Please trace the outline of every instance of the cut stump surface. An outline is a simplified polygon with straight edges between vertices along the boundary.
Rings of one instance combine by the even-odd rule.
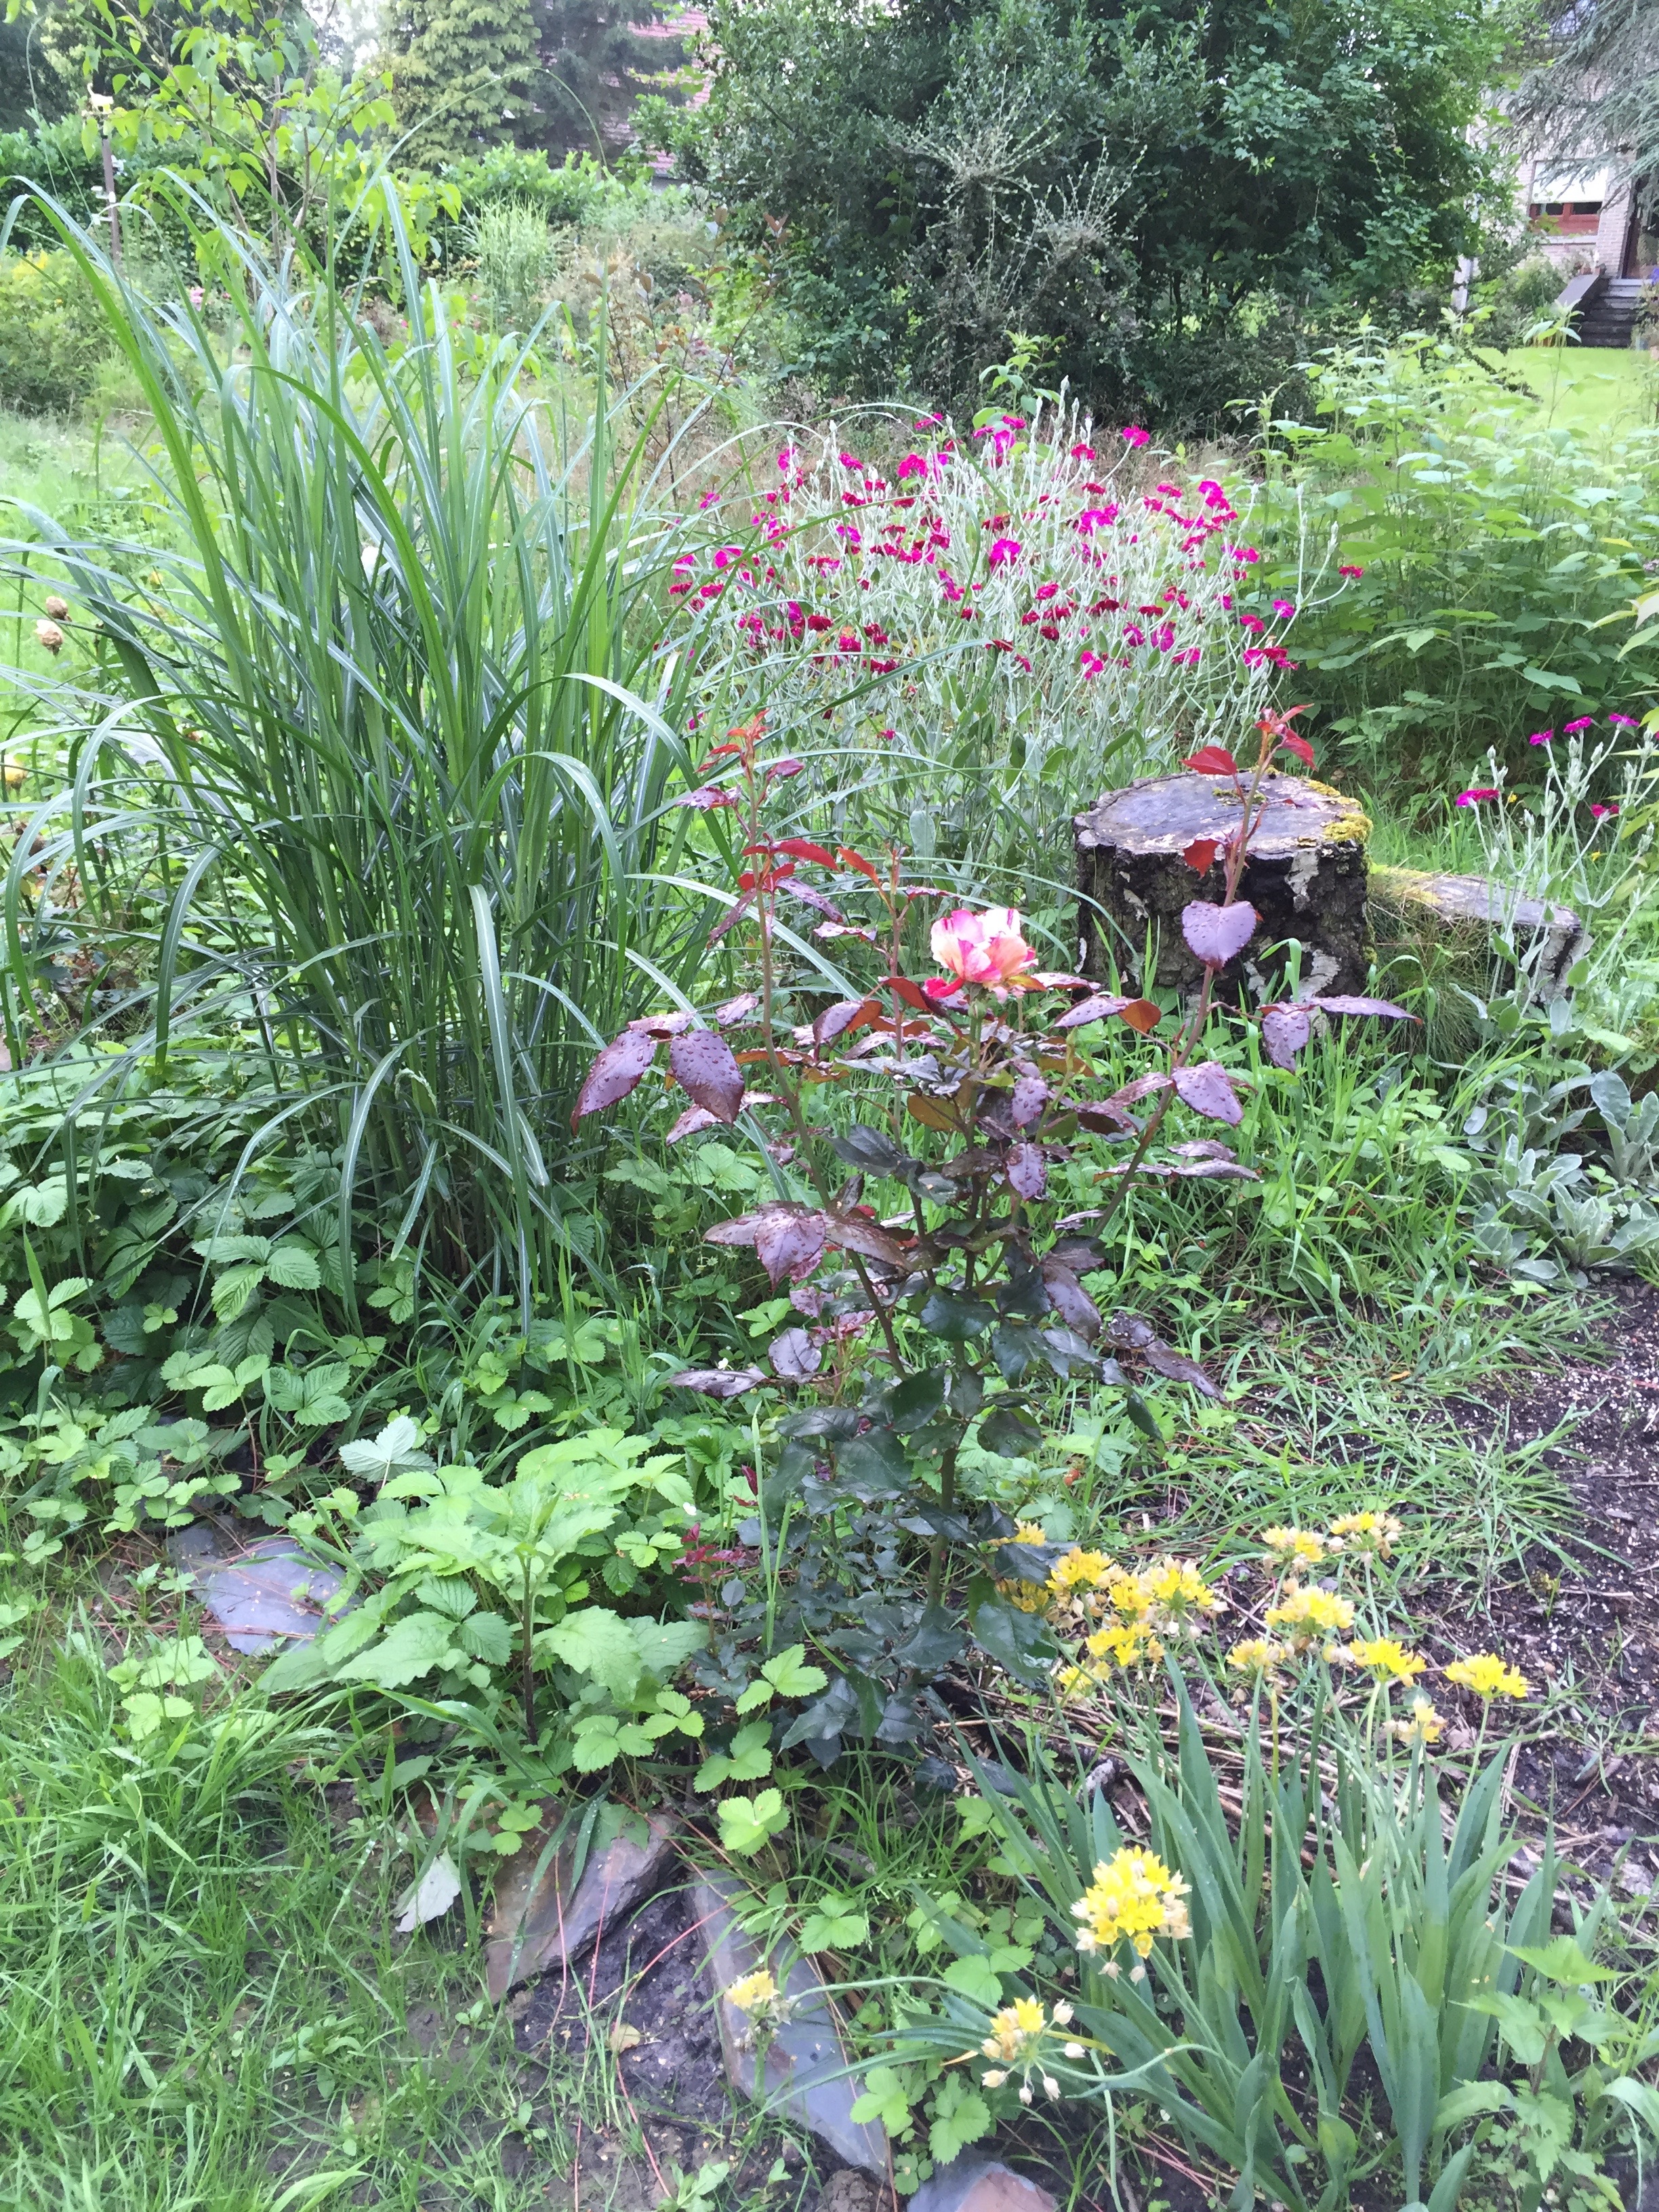
[[[1194,840],[1224,840],[1240,826],[1243,809],[1230,781],[1189,773],[1139,781],[1109,795],[1075,821],[1085,972],[1104,980],[1114,964],[1120,976],[1139,975],[1139,987],[1196,990],[1204,971],[1181,934],[1181,910],[1195,899],[1222,900],[1222,868],[1218,862],[1200,877],[1182,857]],[[1261,921],[1252,942],[1227,972],[1228,980],[1247,973],[1276,985],[1284,957],[1267,950],[1290,938],[1301,943],[1301,994],[1362,993],[1373,957],[1366,908],[1368,818],[1352,800],[1316,781],[1269,770],[1261,787],[1265,804],[1240,886],[1240,896],[1255,908]],[[1151,973],[1140,973],[1149,927],[1155,945]]]

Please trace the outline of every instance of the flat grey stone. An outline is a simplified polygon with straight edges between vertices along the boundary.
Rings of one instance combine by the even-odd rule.
[[[308,1642],[327,1621],[324,1608],[342,1586],[342,1574],[309,1559],[281,1534],[264,1537],[246,1547],[215,1523],[199,1520],[166,1538],[165,1549],[174,1567],[192,1577],[201,1604],[235,1650],[255,1654],[269,1651],[287,1642]]]
[[[515,1986],[552,1966],[571,1964],[596,1940],[604,1927],[628,1913],[659,1885],[672,1858],[674,1823],[663,1814],[649,1815],[643,1843],[624,1832],[587,1858],[578,1881],[569,1879],[574,1855],[568,1846],[556,1851],[536,1879],[554,1822],[550,1816],[508,1860],[497,1875],[485,1946],[487,1983],[491,2000],[498,2002]]]
[[[909,2201],[909,2212],[1056,2212],[1056,2201],[1047,2191],[1000,2163],[982,2159],[959,2158],[939,2169]]]
[[[769,1954],[738,1924],[732,1902],[742,1894],[740,1886],[713,1873],[699,1878],[692,1891],[692,1917],[703,1931],[706,1974],[715,1997],[715,2013],[728,2079],[750,2098],[763,2095],[782,2113],[806,2128],[831,2157],[886,2182],[890,2171],[888,2142],[884,2127],[852,2119],[852,2108],[860,2093],[857,2081],[844,2071],[848,2063],[821,1978],[809,1958],[798,1959],[781,1986],[790,2012],[766,2041],[764,2081],[757,2084],[757,2039],[750,2018],[725,2000],[724,1990],[769,1963]]]
[[[1522,958],[1536,955],[1534,975],[1537,996],[1545,1002],[1562,993],[1568,972],[1591,942],[1576,911],[1564,905],[1518,897],[1486,877],[1451,875],[1395,867],[1376,867],[1370,872],[1370,896],[1374,905],[1436,927],[1452,939],[1509,939]]]

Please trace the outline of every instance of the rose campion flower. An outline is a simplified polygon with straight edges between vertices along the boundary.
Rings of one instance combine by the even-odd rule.
[[[933,923],[930,941],[933,957],[947,973],[945,977],[931,978],[922,986],[929,996],[939,1000],[954,996],[966,982],[980,985],[1003,1000],[1011,991],[1032,988],[1036,954],[1023,938],[1019,912],[1011,908],[990,908],[979,914],[959,908]]]
[[[1620,713],[1610,713],[1607,718],[1610,726],[1633,729],[1640,726],[1635,719]],[[50,602],[47,609],[50,612]]]
[[[988,557],[988,567],[994,568],[1006,562],[1012,562],[1019,558],[1023,549],[1020,542],[1006,537],[999,537],[992,543]]]
[[[1553,743],[1555,733],[1553,728],[1533,732],[1529,735],[1528,742],[1531,746],[1544,746]]]
[[[1146,446],[1150,441],[1149,433],[1137,426],[1129,426],[1123,428],[1121,434],[1123,441],[1133,449]]]
[[[1466,790],[1456,795],[1455,803],[1459,807],[1468,807],[1481,801],[1498,799],[1500,794],[1498,789],[1490,787],[1477,787]]]
[[[204,297],[204,287],[197,286],[189,288],[187,296],[191,306],[198,310],[203,307]]]

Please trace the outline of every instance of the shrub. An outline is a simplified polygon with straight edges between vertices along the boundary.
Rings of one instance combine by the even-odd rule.
[[[95,296],[75,257],[65,252],[0,257],[0,392],[9,404],[27,412],[69,412],[87,398],[110,347],[109,332]]]

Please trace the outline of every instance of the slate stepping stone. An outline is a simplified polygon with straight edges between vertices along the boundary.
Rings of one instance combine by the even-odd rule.
[[[253,1654],[268,1652],[285,1643],[309,1642],[330,1621],[324,1608],[342,1586],[343,1575],[304,1556],[290,1540],[276,1534],[242,1547],[233,1534],[206,1521],[198,1521],[167,1537],[165,1548],[173,1566],[191,1577],[202,1605],[234,1650]]]
[[[854,2121],[851,2110],[860,2093],[859,2082],[844,2072],[848,2062],[821,1978],[809,1959],[798,1959],[781,1985],[789,2007],[788,2017],[766,2039],[764,2081],[757,2082],[757,2039],[750,2017],[725,2000],[724,1990],[771,1962],[757,1941],[739,1927],[733,1907],[744,1893],[740,1885],[716,1874],[701,1875],[691,1891],[692,1917],[703,1934],[706,1975],[715,1996],[715,2012],[728,2080],[746,2096],[764,2095],[784,2115],[809,2130],[822,2148],[839,2163],[888,2181],[890,2161],[885,2130],[878,2124]]]
[[[909,2212],[1056,2212],[1056,2200],[1045,2190],[1000,2163],[980,2159],[961,2158],[939,2169],[909,2201]]]
[[[497,1875],[485,1946],[487,1983],[491,2000],[499,2002],[511,1989],[550,1967],[574,1963],[608,1924],[613,1926],[659,1886],[672,1860],[674,1822],[664,1814],[648,1817],[645,1838],[623,1832],[603,1849],[590,1854],[576,1882],[569,1879],[574,1854],[568,1846],[556,1850],[537,1880],[535,1875],[554,1826],[551,1818],[514,1853]]]

